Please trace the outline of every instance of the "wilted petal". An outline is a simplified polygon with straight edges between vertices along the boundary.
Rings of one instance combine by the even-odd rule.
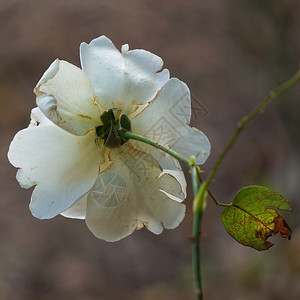
[[[50,122],[44,124],[42,119],[35,119],[36,122],[43,122],[38,126],[31,126],[18,132],[14,138],[9,148],[8,157],[10,161],[15,167],[20,168],[17,173],[17,179],[22,187],[27,188],[36,185],[32,195],[30,206],[31,211],[34,216],[43,219],[51,218],[66,210],[85,194],[93,185],[98,175],[99,170],[99,166],[103,161],[103,150],[95,146],[94,139],[94,133],[90,133],[85,136],[76,136],[68,133]],[[37,113],[32,114],[37,117]]]
[[[82,43],[80,47],[81,63],[83,69],[88,76],[93,86],[99,102],[104,109],[115,108],[121,109],[124,113],[128,114],[134,110],[137,104],[145,104],[153,98],[161,87],[169,78],[169,74],[168,70],[159,71],[163,68],[163,62],[161,58],[145,50],[128,50],[128,45],[123,45],[121,53],[107,37],[103,36],[91,41],[90,44]]]
[[[95,96],[93,88],[86,74],[79,68],[65,61],[61,61],[57,59],[52,64],[41,79],[34,90],[37,96],[36,102],[39,107],[46,116],[54,123],[63,129],[73,134],[82,135],[93,129],[100,124],[100,118],[101,112],[95,100]]]
[[[111,158],[114,163],[111,167],[110,172],[102,174],[97,180],[88,196],[86,221],[87,225],[94,235],[107,241],[114,241],[119,240],[131,234],[135,229],[139,229],[145,226],[151,231],[157,234],[161,233],[164,227],[169,229],[177,227],[184,217],[185,211],[185,205],[180,203],[181,199],[184,195],[182,187],[175,177],[168,174],[162,174],[159,166],[149,154],[141,152],[139,158],[134,163],[127,161],[126,152],[130,150],[126,145],[121,148],[112,150],[110,154]],[[173,195],[174,201],[167,194]]]
[[[188,126],[191,116],[190,92],[186,84],[175,78],[172,78],[165,84],[154,99],[144,110],[132,119],[132,130],[133,132],[147,137],[155,141],[164,146],[171,148],[187,158],[197,155],[196,164],[203,164],[209,155],[210,151],[210,143],[204,133]],[[160,164],[164,165],[166,154],[158,149],[155,158],[158,159]],[[137,142],[141,148],[146,149],[146,145],[140,145],[141,143]]]

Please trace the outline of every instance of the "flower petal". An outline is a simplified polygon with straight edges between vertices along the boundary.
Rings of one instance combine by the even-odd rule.
[[[168,174],[165,174],[159,178],[159,190],[155,189],[151,189],[148,185],[142,192],[147,193],[148,198],[142,196],[139,212],[139,217],[140,225],[145,225],[147,229],[156,234],[160,234],[163,230],[163,228],[170,229],[174,229],[180,224],[183,219],[185,215],[185,205],[178,202],[176,202],[180,199],[176,197],[172,197],[173,195],[172,191],[179,188],[179,183],[175,178]]]
[[[89,191],[87,202],[86,223],[88,227],[95,236],[106,241],[117,241],[131,234],[136,229],[136,216],[137,204],[135,199],[129,199],[127,182],[125,181],[124,177],[112,171],[112,172],[103,174],[99,176],[90,192]]]
[[[204,133],[188,126],[191,118],[191,110],[190,93],[187,85],[175,78],[171,78],[161,89],[157,95],[143,111],[132,118],[131,122],[132,128],[132,132],[145,136],[155,141],[164,146],[171,148],[187,158],[192,156],[196,156],[196,164],[203,164],[209,155],[210,151],[210,143]],[[164,160],[167,155],[158,149],[155,158],[158,159],[160,164],[164,165]],[[146,146],[141,145],[141,143],[137,142],[144,152]]]
[[[8,154],[9,161],[16,167],[20,168],[17,173],[17,179],[22,187],[29,188],[35,185],[30,205],[30,209],[33,215],[42,219],[46,219],[51,218],[66,210],[85,194],[92,187],[99,172],[99,166],[103,161],[103,150],[95,146],[94,139],[94,133],[90,133],[84,136],[76,136],[68,133],[53,124],[51,122],[37,126],[31,126],[18,132],[11,143]]]
[[[115,108],[123,109],[121,110],[128,115],[137,104],[145,104],[153,98],[161,87],[169,78],[169,71],[165,69],[162,71],[163,62],[161,58],[147,51],[138,49],[129,51],[128,45],[122,45],[122,53],[116,49],[111,40],[104,36],[102,36],[91,41],[90,44],[82,43],[80,47],[81,64],[83,69],[88,76],[93,86],[99,102],[104,109]]]
[[[170,229],[177,227],[183,219],[185,214],[185,205],[180,203],[183,194],[182,187],[175,177],[168,174],[162,174],[158,164],[147,154],[141,152],[139,159],[134,166],[125,163],[122,159],[129,149],[125,144],[120,148],[111,150],[110,156],[114,163],[111,167],[110,172],[100,175],[88,196],[86,221],[87,225],[94,235],[107,241],[117,241],[129,235],[136,229],[141,229],[144,225],[151,231],[157,234],[161,234],[163,227]],[[169,194],[174,196],[174,200],[167,196]]]
[[[174,146],[170,147],[175,151],[183,155],[184,157],[189,158],[194,155],[195,157],[196,164],[200,165],[204,163],[207,159],[210,153],[210,143],[208,139],[205,134],[196,128],[192,127],[186,126],[182,132],[184,138],[180,143],[176,143]]]
[[[161,175],[166,174],[167,174],[175,178],[178,183],[180,184],[181,188],[180,192],[179,193],[178,192],[176,197],[182,200],[184,200],[187,196],[186,190],[187,188],[187,184],[184,173],[183,172],[180,165],[176,160],[175,163],[177,165],[177,169],[164,169]]]
[[[39,126],[52,124],[52,123],[42,112],[38,107],[36,107],[31,110],[31,119],[30,123],[28,127],[34,127]]]
[[[100,124],[100,118],[101,112],[95,100],[95,95],[91,84],[85,73],[77,67],[65,61],[58,60],[55,60],[44,74],[34,90],[37,96],[36,102],[39,107],[46,116],[53,122],[63,129],[73,134],[79,135],[83,135]]]
[[[158,163],[165,174],[169,174],[177,179],[181,186],[182,193],[182,197],[178,197],[181,199],[186,199],[186,189],[187,185],[185,177],[179,162],[174,158],[166,153],[156,148],[144,143],[140,143],[135,140],[130,140],[127,142],[128,150],[122,155],[121,159],[124,163],[133,167],[138,163],[142,152],[144,152],[144,155],[150,154],[149,157],[152,157],[153,161]]]
[[[60,214],[63,216],[69,218],[80,219],[84,220],[86,216],[87,197],[88,194],[86,194],[79,200],[69,208]]]

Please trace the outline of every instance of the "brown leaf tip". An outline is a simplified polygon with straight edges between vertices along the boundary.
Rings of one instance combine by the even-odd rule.
[[[281,237],[286,238],[290,240],[291,239],[291,235],[292,231],[286,222],[281,215],[277,214],[279,215],[275,218],[274,217],[275,228],[273,234],[277,234],[279,232],[281,236]]]

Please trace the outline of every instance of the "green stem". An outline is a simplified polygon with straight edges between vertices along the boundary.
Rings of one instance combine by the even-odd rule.
[[[237,126],[236,130],[230,140],[227,144],[217,160],[213,168],[209,174],[207,178],[203,183],[200,189],[196,198],[196,203],[194,203],[194,209],[198,210],[201,209],[201,202],[203,202],[204,192],[200,190],[207,190],[209,185],[211,182],[221,163],[227,154],[234,144],[241,132],[249,122],[253,120],[257,115],[263,111],[265,107],[269,104],[279,95],[297,83],[300,79],[300,69],[292,78],[273,91],[271,91],[269,95],[265,98],[263,102],[259,105],[249,114],[241,119]]]
[[[236,130],[233,135],[231,139],[226,146],[216,162],[212,170],[209,174],[206,180],[208,186],[210,184],[221,163],[227,154],[234,144],[237,138],[241,132],[249,122],[253,120],[259,113],[261,113],[268,104],[283,92],[291,87],[297,83],[300,79],[300,69],[292,78],[270,93],[261,104],[256,107],[251,113],[241,119],[237,126]]]
[[[161,150],[167,153],[178,160],[184,163],[188,166],[190,166],[190,161],[178,153],[172,150],[161,145],[156,142],[145,137],[134,133],[121,130],[118,131],[121,137],[127,139],[131,139],[143,142]]]
[[[195,288],[196,296],[198,300],[202,300],[203,298],[202,282],[201,275],[200,249],[200,232],[202,212],[194,212],[193,224],[193,228],[192,251],[192,261],[194,277],[194,284]],[[196,197],[198,193],[199,188],[198,181],[198,169],[193,158],[190,158],[190,168],[192,180],[193,189],[194,197]]]
[[[130,132],[122,131],[124,130],[120,131],[119,132],[120,136],[127,139],[132,139],[137,140],[155,147],[167,153],[173,157],[184,163],[188,166],[191,166],[191,161],[187,159],[178,153],[170,149],[163,146],[152,140],[142,136]],[[208,192],[217,205],[222,206],[230,206],[229,204],[225,204],[218,201],[213,194],[208,188],[207,190]],[[195,163],[193,159],[192,164],[192,165],[196,166],[197,176],[200,182],[202,183],[203,181],[200,174],[200,169]]]
[[[200,226],[202,217],[202,213],[198,212],[194,212],[193,227],[193,233],[192,254],[192,261],[194,277],[194,282],[196,297],[198,300],[202,300],[203,298],[202,281],[201,276],[201,272],[200,251]]]

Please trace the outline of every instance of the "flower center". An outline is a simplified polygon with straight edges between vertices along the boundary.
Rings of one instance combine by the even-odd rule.
[[[119,131],[127,131],[131,132],[131,123],[126,114],[122,114],[117,119],[113,111],[118,111],[115,109],[110,109],[104,112],[100,117],[101,121],[102,121],[103,125],[97,126],[95,129],[95,133],[96,137],[95,141],[97,145],[99,140],[104,139],[104,146],[110,148],[116,148],[121,146],[129,140],[125,139],[120,136]]]

